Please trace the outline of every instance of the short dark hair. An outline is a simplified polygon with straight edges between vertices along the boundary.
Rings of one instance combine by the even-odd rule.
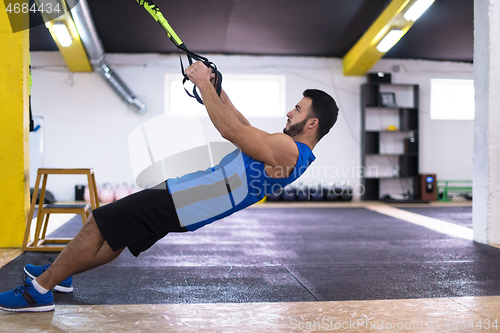
[[[317,118],[319,122],[317,130],[317,141],[319,141],[323,136],[327,134],[336,122],[337,120],[339,110],[335,101],[330,95],[323,91],[315,89],[308,89],[303,92],[303,96],[312,99],[311,111],[312,111],[308,118]]]

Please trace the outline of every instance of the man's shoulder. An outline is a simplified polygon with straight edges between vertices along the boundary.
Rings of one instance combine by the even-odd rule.
[[[269,135],[269,139],[276,140],[276,142],[286,145],[286,144],[295,145],[295,141],[293,138],[286,134],[282,133],[273,133]]]
[[[277,165],[282,166],[287,166],[294,165],[297,159],[299,152],[296,142],[288,135],[281,133],[274,133],[269,136],[267,140],[267,145],[271,148],[276,159]]]
[[[297,145],[294,139],[288,135],[281,133],[272,133],[274,134],[270,134],[267,140],[268,144],[278,149],[289,150],[298,151],[297,149]]]

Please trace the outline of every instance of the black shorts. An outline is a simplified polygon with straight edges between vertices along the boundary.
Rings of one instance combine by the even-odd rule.
[[[96,209],[91,212],[102,235],[113,251],[128,247],[131,253],[136,257],[170,232],[185,232],[189,230],[181,226],[178,218],[172,198],[168,190],[166,181],[154,187],[137,192],[119,200]]]

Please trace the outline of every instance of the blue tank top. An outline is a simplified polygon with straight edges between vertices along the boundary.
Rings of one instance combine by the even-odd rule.
[[[258,202],[271,192],[280,190],[300,177],[315,159],[311,149],[305,144],[296,141],[299,153],[295,167],[288,178],[272,178],[267,175],[264,163],[256,160],[243,153],[238,149],[225,156],[218,165],[203,171],[199,171],[175,178],[167,179],[168,188],[174,202],[181,225],[192,231],[212,222],[219,220]]]

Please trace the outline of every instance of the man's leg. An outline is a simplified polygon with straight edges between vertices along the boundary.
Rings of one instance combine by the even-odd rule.
[[[33,281],[26,279],[24,284],[12,290],[0,294],[0,309],[8,311],[37,312],[50,311],[54,310],[53,295],[51,290],[57,285],[75,273],[81,268],[88,268],[88,264],[96,257],[105,241],[97,226],[92,214],[79,232],[65,248],[50,267]],[[46,289],[48,292],[43,292],[40,287]],[[105,249],[103,253],[109,254]]]
[[[104,241],[96,256],[89,262],[80,267],[77,271],[72,274],[79,274],[97,267],[108,263],[116,259],[122,252],[126,248],[122,248],[115,252],[111,249],[106,241]]]
[[[56,285],[83,268],[91,267],[89,265],[99,252],[105,241],[97,226],[92,214],[82,228],[69,244],[64,249],[54,262],[43,274],[36,278],[36,282],[42,287],[48,290],[52,290]]]
[[[78,269],[74,274],[78,274],[94,268],[108,263],[114,260],[120,255],[124,248],[120,249],[116,252],[112,250],[106,241],[102,245],[97,254],[91,261]],[[35,279],[46,271],[51,264],[42,266],[26,265],[24,268],[24,270],[30,278]],[[54,287],[54,290],[64,293],[68,293],[74,291],[72,286],[73,282],[72,275]]]

